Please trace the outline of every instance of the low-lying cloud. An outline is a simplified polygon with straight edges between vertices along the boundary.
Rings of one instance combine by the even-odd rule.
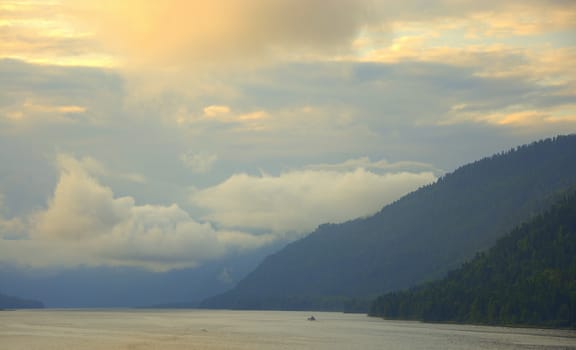
[[[270,230],[274,232],[308,232],[315,229],[320,224],[328,222],[336,223],[375,213],[385,205],[399,198],[406,193],[435,180],[433,172],[410,173],[406,172],[380,174],[360,168],[350,171],[343,172],[324,170],[302,170],[286,172],[278,176],[266,175],[254,176],[246,174],[238,174],[231,177],[221,184],[195,192],[191,198],[194,204],[210,211],[205,219],[227,227],[238,227],[247,229]]]
[[[196,266],[234,252],[253,250],[277,240],[294,239],[326,222],[340,222],[374,213],[384,205],[435,179],[432,172],[379,174],[360,168],[344,171],[322,170],[297,170],[274,176],[268,175],[254,176],[238,174],[215,186],[198,190],[192,195],[193,203],[207,212],[204,218],[196,218],[177,204],[167,205],[137,204],[133,197],[115,195],[113,189],[102,184],[97,177],[105,172],[110,176],[112,171],[91,157],[77,158],[62,154],[57,159],[60,175],[52,196],[45,208],[27,216],[0,220],[0,261],[31,267],[116,266],[133,266],[155,271]]]
[[[132,197],[115,197],[111,189],[99,183],[97,179],[84,168],[82,162],[68,156],[59,156],[61,174],[53,196],[45,210],[40,211],[28,218],[28,236],[24,239],[3,240],[0,246],[1,260],[35,267],[84,265],[89,266],[107,265],[120,266],[139,266],[147,269],[160,271],[175,268],[192,267],[206,261],[220,257],[233,250],[255,248],[266,243],[267,237],[258,237],[238,232],[214,229],[210,223],[198,222],[177,205],[137,205]]]

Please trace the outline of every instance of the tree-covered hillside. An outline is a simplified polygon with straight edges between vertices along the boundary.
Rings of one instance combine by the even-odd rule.
[[[497,242],[496,246],[449,274],[444,279],[405,291],[392,293],[379,297],[372,306],[370,315],[388,318],[445,322],[449,321],[494,324],[513,324],[570,327],[576,327],[576,192],[571,192],[548,211],[516,229]]]
[[[42,308],[44,307],[42,303],[38,301],[34,300],[23,299],[18,297],[5,295],[0,293],[0,309],[19,309],[38,308]]]
[[[213,308],[288,309],[362,309],[362,301],[388,292],[410,287],[422,282],[440,278],[480,251],[489,248],[501,237],[517,225],[549,206],[558,194],[576,184],[576,134],[536,142],[466,165],[443,177],[433,184],[422,188],[385,207],[373,216],[344,223],[323,225],[307,237],[289,245],[274,255],[269,256],[231,291],[205,301],[204,306]]]

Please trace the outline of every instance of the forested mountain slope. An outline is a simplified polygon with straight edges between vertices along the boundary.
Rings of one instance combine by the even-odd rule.
[[[269,256],[231,291],[205,301],[202,306],[216,308],[281,309],[361,309],[362,305],[346,305],[350,298],[370,299],[385,293],[413,286],[419,283],[441,277],[448,271],[455,268],[478,252],[486,249],[514,227],[549,206],[558,194],[576,184],[576,134],[536,142],[466,165],[443,177],[433,184],[422,188],[385,207],[375,215],[341,224],[325,224],[305,238],[290,244],[276,254]]]
[[[517,324],[547,326],[576,327],[576,191],[568,194],[548,211],[514,230],[508,235],[498,241],[496,245],[486,253],[479,254],[476,258],[451,273],[444,279],[405,291],[387,294],[377,299],[371,308],[370,315],[388,318],[446,322],[447,321],[496,324]]]

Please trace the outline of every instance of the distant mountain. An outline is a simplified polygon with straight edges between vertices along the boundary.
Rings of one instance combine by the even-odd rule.
[[[209,296],[221,293],[229,289],[256,267],[266,256],[280,249],[282,241],[276,245],[270,245],[249,253],[238,252],[222,259],[204,264],[195,268],[177,269],[160,273],[132,267],[79,267],[59,271],[36,269],[32,272],[21,267],[0,263],[0,290],[9,295],[25,295],[33,299],[42,300],[46,307],[71,308],[148,307],[152,306],[163,307],[193,307]]]
[[[440,278],[480,251],[488,248],[514,227],[540,212],[551,204],[558,194],[576,184],[576,134],[536,142],[468,164],[441,178],[435,183],[422,188],[385,207],[373,216],[339,224],[324,224],[308,236],[287,246],[277,253],[269,256],[233,289],[226,293],[206,300],[202,305],[209,308],[256,309],[298,309],[367,310],[370,299],[385,293],[410,287],[422,282]]]
[[[576,328],[576,192],[571,192],[544,214],[513,230],[510,234],[499,240],[495,246],[486,253],[478,254],[476,258],[449,274],[442,280],[401,292],[391,293],[378,298],[372,306],[370,315],[388,318],[445,322],[450,321],[495,324],[514,324],[569,327]]]
[[[24,299],[17,297],[5,295],[0,293],[0,309],[21,309],[40,308],[44,307],[42,303],[38,301],[34,300],[30,300]]]

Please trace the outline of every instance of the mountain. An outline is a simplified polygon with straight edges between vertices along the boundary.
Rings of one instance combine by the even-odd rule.
[[[208,297],[228,290],[251,271],[268,255],[280,249],[279,245],[270,245],[247,254],[239,252],[217,261],[209,262],[196,268],[177,269],[161,273],[130,267],[80,267],[56,271],[52,269],[29,269],[0,263],[0,288],[4,293],[12,295],[25,295],[33,299],[42,300],[47,307],[56,308],[92,308],[160,306],[165,307],[193,307]]]
[[[475,258],[439,281],[426,284],[406,291],[391,293],[378,298],[371,307],[370,315],[388,318],[445,322],[449,321],[492,324],[511,324],[568,327],[576,328],[576,191],[568,194],[548,211],[527,223],[516,228],[510,234],[499,240],[495,246],[485,253],[478,254]]]
[[[0,293],[0,309],[21,309],[40,308],[44,307],[42,303],[38,301],[34,300],[30,300],[24,299],[17,297],[5,295]]]
[[[275,254],[269,256],[251,273],[238,283],[234,289],[205,301],[202,305],[209,308],[256,309],[291,309],[366,310],[371,299],[388,292],[406,288],[441,277],[480,251],[487,249],[518,224],[539,213],[553,202],[557,195],[576,184],[576,135],[568,135],[540,141],[489,157],[464,166],[449,174],[385,207],[375,215],[339,224],[325,224],[306,237],[290,244]]]

